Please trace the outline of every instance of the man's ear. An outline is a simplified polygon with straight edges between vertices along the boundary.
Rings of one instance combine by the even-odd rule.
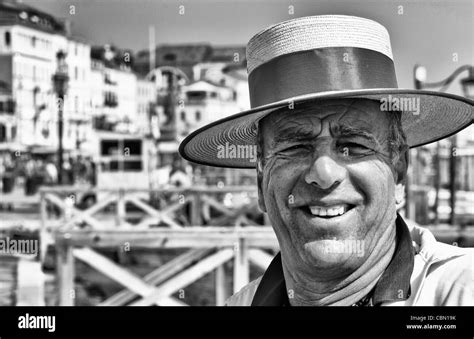
[[[260,158],[257,161],[257,177],[258,197],[258,204],[260,209],[265,213],[267,212],[265,204],[262,186],[263,176],[263,165]]]

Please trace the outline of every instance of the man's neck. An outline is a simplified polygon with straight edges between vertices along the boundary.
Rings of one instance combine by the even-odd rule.
[[[351,306],[369,293],[374,287],[389,264],[394,254],[396,247],[396,232],[395,226],[387,229],[368,256],[363,264],[354,271],[347,275],[335,278],[325,278],[321,272],[314,274],[308,270],[292,270],[287,267],[283,252],[282,255],[282,263],[286,286],[288,291],[289,301],[292,306],[321,306],[325,305],[344,306]],[[308,271],[312,273],[307,274]]]

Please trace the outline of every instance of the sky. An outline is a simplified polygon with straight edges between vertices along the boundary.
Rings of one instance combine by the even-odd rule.
[[[154,26],[156,43],[191,43],[206,42],[216,45],[245,45],[253,35],[271,24],[301,16],[325,14],[340,14],[361,16],[375,20],[384,25],[390,33],[399,86],[405,88],[413,88],[413,68],[415,64],[421,64],[427,68],[428,81],[437,81],[447,77],[460,65],[474,63],[473,2],[469,0],[392,1],[382,0],[373,1],[349,0],[344,1],[296,0],[292,1],[270,0],[235,0],[231,1],[217,0],[25,0],[21,2],[34,6],[51,14],[71,21],[73,33],[92,44],[101,44],[112,43],[120,47],[138,51],[147,48],[149,27]],[[447,91],[452,93],[462,94],[457,80]]]

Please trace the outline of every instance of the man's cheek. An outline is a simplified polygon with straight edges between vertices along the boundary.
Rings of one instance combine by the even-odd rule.
[[[367,187],[372,189],[376,189],[377,193],[381,193],[387,186],[387,184],[394,183],[394,179],[393,174],[390,166],[386,162],[381,159],[377,157],[369,161],[357,163],[357,164],[349,166],[349,168],[354,176]]]
[[[394,160],[390,157],[382,154],[377,154],[376,157],[375,166],[377,166],[380,172],[385,173],[383,174],[389,177],[395,182],[395,168],[392,162]]]
[[[266,200],[272,201],[270,202],[276,208],[276,212],[282,216],[282,211],[287,209],[294,199],[291,195],[292,188],[297,180],[296,174],[296,170],[285,161],[279,158],[270,158],[264,169],[264,189]]]
[[[284,164],[281,160],[276,157],[270,157],[267,161],[264,167],[263,174],[265,189],[267,190],[270,188],[276,189],[282,183],[281,181],[285,174],[285,168]]]

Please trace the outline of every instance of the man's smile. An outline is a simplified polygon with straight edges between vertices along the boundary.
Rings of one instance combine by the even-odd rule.
[[[309,218],[315,221],[328,221],[339,222],[354,210],[356,206],[348,204],[344,204],[342,205],[335,205],[327,207],[313,206],[303,206],[297,209],[302,211],[306,218]]]
[[[295,208],[303,212],[307,218],[323,220],[321,219],[338,221],[340,217],[344,216],[358,206],[363,204],[363,199],[354,195],[350,198],[346,196],[345,198],[337,198],[342,196],[338,193],[338,197],[334,196],[329,198],[329,196],[318,199],[302,199],[299,202],[289,206],[291,208]]]
[[[349,221],[353,216],[353,215],[356,210],[356,204],[340,203],[336,204],[320,205],[316,204],[306,205],[298,207],[297,210],[301,212],[306,219],[310,219],[311,223],[315,223],[315,226],[322,227],[326,226],[329,227],[333,227],[338,225],[342,225]]]
[[[345,214],[348,211],[352,208],[352,205],[346,204],[336,204],[338,205],[326,206],[320,206],[316,205],[312,206],[308,206],[312,214],[316,216],[329,218]]]

